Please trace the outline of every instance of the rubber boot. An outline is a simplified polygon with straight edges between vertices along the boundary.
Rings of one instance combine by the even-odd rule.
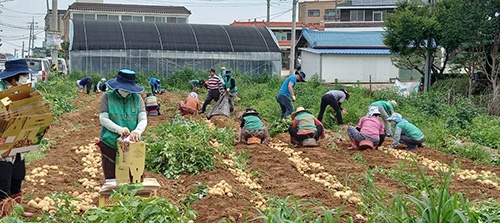
[[[353,150],[358,148],[357,143],[355,139],[350,139],[351,147],[347,148],[350,150]]]
[[[21,204],[22,202],[22,192],[19,193],[15,194],[14,194],[10,196],[11,198],[15,200],[16,203]],[[22,216],[25,217],[30,218],[28,217],[33,217],[34,214],[30,212],[27,212],[25,211]]]

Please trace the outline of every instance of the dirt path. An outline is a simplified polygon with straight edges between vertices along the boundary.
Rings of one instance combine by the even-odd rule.
[[[292,195],[299,199],[315,199],[329,208],[339,208],[345,203],[343,210],[350,216],[360,214],[361,210],[356,202],[346,202],[344,198],[338,196],[337,190],[350,190],[355,194],[367,171],[375,168],[398,169],[401,162],[408,162],[382,150],[352,151],[344,150],[350,145],[346,140],[337,142],[335,134],[329,132],[329,138],[320,141],[320,147],[312,148],[287,148],[297,153],[287,153],[287,149],[279,150],[274,145],[289,141],[287,134],[280,134],[271,140],[270,145],[259,145],[247,146],[239,144],[235,149],[235,153],[249,153],[249,161],[244,170],[260,188],[250,188],[236,179],[234,166],[224,164],[230,157],[217,157],[217,171],[203,171],[197,175],[184,175],[177,179],[168,179],[159,174],[146,173],[146,176],[156,178],[162,187],[157,194],[178,205],[200,182],[210,187],[224,180],[233,188],[234,195],[228,196],[208,195],[190,206],[199,214],[195,222],[216,222],[225,217],[233,222],[242,222],[258,216],[256,208],[261,200],[273,196],[284,197]],[[88,174],[82,170],[86,167],[82,161],[86,155],[76,152],[82,146],[91,145],[99,135],[101,127],[98,119],[100,96],[80,94],[74,102],[78,110],[62,116],[52,125],[47,137],[57,142],[48,152],[47,156],[26,165],[29,174],[33,169],[49,165],[59,166],[57,171],[49,171],[44,184],[24,181],[23,189],[28,199],[38,197],[42,198],[52,193],[63,191],[70,193],[76,192],[81,193],[95,191],[95,188],[84,188],[79,180],[83,178],[89,178]],[[472,199],[500,198],[500,190],[476,180],[460,179],[458,174],[453,177],[451,191],[467,194]],[[455,158],[460,161],[462,170],[490,171],[500,177],[500,169],[474,163],[469,160],[440,152],[430,148],[416,150],[416,155],[450,166]],[[182,95],[167,93],[160,96],[163,115],[148,118],[148,129],[173,118],[178,101],[183,99]],[[377,186],[391,193],[403,192],[412,193],[409,187],[382,174],[376,173],[375,178]],[[212,121],[217,127],[229,127],[237,129],[238,123],[234,117],[229,118],[215,117]],[[313,177],[320,174],[334,178],[342,186],[338,189]],[[103,182],[103,177],[100,171],[93,179],[100,186]],[[300,169],[297,159],[312,168],[304,171]],[[330,144],[335,142],[338,149],[332,149]],[[437,171],[425,170],[430,174],[437,175]],[[200,116],[193,116],[195,120],[205,120]],[[31,211],[40,212],[32,208],[27,209]],[[97,200],[93,199],[93,204],[97,205]]]

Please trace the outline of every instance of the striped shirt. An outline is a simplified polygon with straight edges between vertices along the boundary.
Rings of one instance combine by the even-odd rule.
[[[219,76],[215,75],[209,77],[207,83],[208,81],[207,88],[212,90],[216,90],[223,87],[224,86],[224,82]]]

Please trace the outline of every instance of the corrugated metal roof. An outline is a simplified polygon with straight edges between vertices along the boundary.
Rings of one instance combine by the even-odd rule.
[[[318,54],[330,54],[349,55],[391,55],[390,50],[386,49],[319,49],[305,48],[301,48],[302,51],[305,51]]]
[[[192,13],[183,6],[173,6],[151,5],[144,5],[122,4],[96,3],[75,2],[73,4],[69,5],[68,10],[94,11],[117,12],[130,12],[147,13],[170,14],[185,14],[189,15]]]
[[[330,31],[320,31],[312,30],[305,28],[302,31],[302,35],[313,48],[326,48],[345,47],[368,48],[379,47],[384,48],[386,47],[383,42],[383,36],[385,32],[352,32]]]

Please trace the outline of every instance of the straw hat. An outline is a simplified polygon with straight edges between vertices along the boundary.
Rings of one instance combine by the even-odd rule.
[[[311,112],[307,110],[303,107],[298,107],[295,112],[291,114],[291,118],[294,119],[295,119],[296,115],[301,112],[306,112],[310,114],[312,114]]]

